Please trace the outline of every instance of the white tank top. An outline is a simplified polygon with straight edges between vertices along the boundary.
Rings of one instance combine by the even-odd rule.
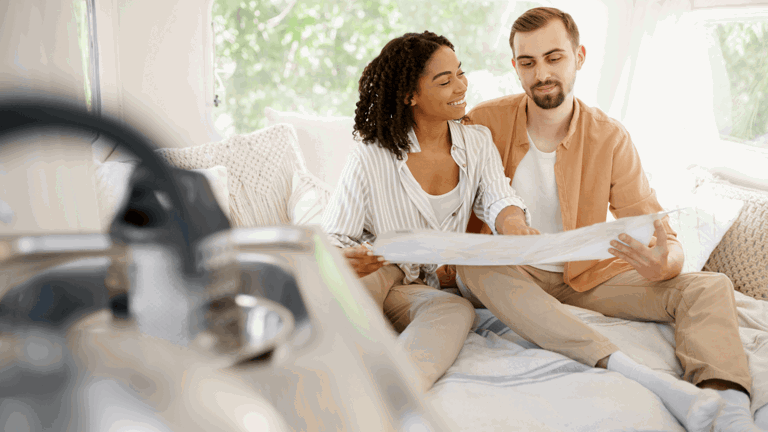
[[[460,188],[462,180],[460,175],[460,181],[453,190],[441,195],[432,195],[425,192],[429,202],[432,207],[439,225],[442,225],[445,220],[459,207],[461,201]]]
[[[545,153],[539,150],[529,135],[529,149],[517,168],[511,184],[517,193],[523,200],[528,208],[531,218],[531,226],[543,233],[557,233],[563,231],[561,210],[554,170],[556,159],[556,152]],[[555,263],[535,265],[533,267],[552,272],[563,272],[564,261]]]

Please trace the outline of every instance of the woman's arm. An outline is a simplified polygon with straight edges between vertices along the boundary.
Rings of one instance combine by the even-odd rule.
[[[341,248],[359,246],[363,241],[362,236],[367,217],[366,212],[366,201],[368,186],[357,152],[354,152],[349,158],[343,170],[336,188],[324,211],[321,225],[323,230],[327,234],[334,245]]]
[[[478,144],[480,148],[477,160],[479,165],[477,168],[480,172],[480,179],[478,186],[473,208],[476,215],[491,228],[494,234],[511,233],[521,234],[523,230],[516,221],[523,222],[525,228],[530,227],[530,216],[524,203],[511,186],[511,180],[505,176],[498,151],[493,143],[490,132],[486,127],[474,126],[481,135]],[[500,227],[504,232],[499,231]]]
[[[498,233],[502,235],[531,235],[540,234],[540,232],[533,228],[529,227],[526,221],[526,213],[519,207],[513,205],[504,208],[497,216],[495,222],[495,228]]]
[[[367,179],[363,171],[358,155],[354,154],[349,159],[342,172],[341,177],[332,197],[324,211],[322,223],[322,229],[327,233],[332,244],[342,249],[342,253],[360,278],[376,271],[384,265],[388,264],[383,257],[374,255],[364,244],[362,237],[365,225],[368,219],[366,198],[369,196]]]

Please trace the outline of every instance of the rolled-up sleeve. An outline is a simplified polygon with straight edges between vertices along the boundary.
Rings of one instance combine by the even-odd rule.
[[[479,160],[480,180],[478,184],[478,189],[473,209],[478,218],[487,224],[494,234],[498,234],[495,227],[495,221],[501,211],[508,206],[517,206],[525,212],[526,222],[530,227],[531,218],[523,201],[511,186],[511,180],[505,176],[500,157],[491,137],[490,131],[486,128],[483,132],[485,138],[481,140],[482,149]]]
[[[640,157],[627,131],[622,127],[613,139],[616,141],[612,162],[613,166],[609,202],[609,209],[616,219],[660,212],[664,210],[658,201],[655,192],[650,186],[641,164]],[[677,234],[669,224],[669,217],[665,216],[662,220],[669,241],[679,242]],[[655,246],[655,236],[651,244]]]
[[[366,208],[366,200],[369,198],[367,180],[364,174],[361,162],[358,154],[351,154],[343,170],[337,187],[324,211],[321,227],[328,236],[332,244],[342,248],[360,245],[363,241],[363,232],[367,217]]]

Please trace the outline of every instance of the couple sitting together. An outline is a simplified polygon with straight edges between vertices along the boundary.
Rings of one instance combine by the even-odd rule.
[[[423,377],[420,387],[427,391],[456,360],[474,320],[474,307],[485,307],[518,334],[541,348],[557,352],[590,366],[608,368],[638,382],[658,395],[668,409],[689,430],[722,430],[757,431],[749,409],[751,378],[740,338],[732,283],[724,274],[704,272],[680,274],[685,256],[667,217],[654,223],[655,235],[649,246],[623,234],[611,243],[613,259],[524,266],[444,266],[390,263],[370,252],[362,243],[373,242],[378,234],[394,230],[417,229],[509,235],[531,235],[560,232],[606,221],[606,208],[619,218],[663,211],[648,182],[629,134],[619,122],[573,97],[576,74],[584,64],[586,53],[571,15],[554,8],[534,8],[517,19],[511,30],[512,64],[526,93],[486,101],[465,114],[467,80],[450,41],[431,32],[409,33],[388,42],[361,75],[354,131],[363,141],[350,156],[323,219],[323,229],[339,248],[399,334],[398,341]],[[676,354],[685,372],[682,380],[654,371],[633,361],[602,335],[564,308],[563,303],[597,311],[610,317],[675,323]],[[439,290],[454,280],[464,297]]]

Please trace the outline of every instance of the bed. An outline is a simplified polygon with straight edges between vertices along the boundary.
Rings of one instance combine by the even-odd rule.
[[[633,431],[680,431],[684,430],[653,393],[613,372],[588,367],[556,353],[540,349],[513,332],[485,309],[476,309],[476,322],[453,366],[426,395],[427,402],[455,431],[556,431],[628,430]],[[351,118],[315,118],[267,109],[268,128],[196,148],[159,150],[170,164],[183,168],[217,171],[214,190],[235,226],[282,224],[317,224],[348,153],[357,144],[351,139]],[[697,166],[674,174],[674,186],[667,191],[656,188],[664,208],[688,207],[672,221],[686,249],[686,271],[717,271],[727,274],[734,283],[742,336],[753,378],[752,412],[768,403],[768,301],[768,233],[768,192],[734,186]],[[602,333],[634,359],[654,369],[678,376],[683,372],[674,354],[673,325],[622,320],[568,305],[579,318]],[[101,165],[96,175],[102,197],[120,181],[115,162]],[[231,156],[239,145],[260,149],[251,163]],[[649,173],[651,184],[669,184],[669,179]],[[108,215],[109,208],[99,210]]]

